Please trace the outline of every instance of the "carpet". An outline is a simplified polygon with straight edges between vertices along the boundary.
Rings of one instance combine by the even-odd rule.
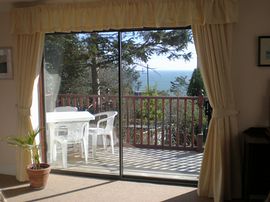
[[[108,202],[106,201],[115,202],[158,202],[162,201],[171,202],[212,202],[213,200],[198,197],[196,191],[197,189],[193,187],[177,186],[138,182],[132,182],[117,180],[110,180],[81,177],[69,176],[53,174],[50,174],[46,188],[41,190],[34,190],[29,187],[29,183],[18,183],[14,176],[0,176],[0,188],[7,202],[20,202],[22,201],[27,202],[33,201],[37,202],[46,201],[54,201],[61,202],[78,201],[78,197],[80,202]]]
[[[0,202],[6,202],[6,201],[0,189]]]

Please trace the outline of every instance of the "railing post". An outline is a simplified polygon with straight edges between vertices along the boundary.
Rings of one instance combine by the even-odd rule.
[[[84,106],[83,97],[82,95],[79,95],[79,102],[80,110],[84,110]]]
[[[129,97],[126,97],[125,101],[126,107],[126,117],[127,131],[126,130],[127,134],[126,132],[127,137],[126,138],[127,144],[130,144],[130,134],[129,119]]]
[[[201,94],[199,97],[198,95],[198,99],[199,115],[198,129],[197,140],[197,150],[198,152],[202,152],[203,150],[203,138],[202,123],[202,114],[203,106],[204,98]]]
[[[179,118],[180,114],[179,116],[180,112],[180,99],[181,98],[177,97],[177,107],[176,112],[177,110],[176,126],[176,147],[178,148],[180,144],[180,132],[179,128],[180,116]]]
[[[67,98],[63,97],[61,97],[61,105],[59,106],[65,106],[67,102]]]
[[[185,96],[184,101],[184,129],[183,144],[184,150],[186,150],[187,142],[187,99]]]
[[[192,106],[190,107],[192,107],[191,110],[192,110],[191,113],[191,122],[192,120],[191,129],[191,144],[192,150],[194,147],[194,137],[195,135],[194,132],[195,134],[194,130],[195,126],[194,128],[195,124],[194,119],[194,99],[195,101],[194,96],[191,101]]]
[[[162,149],[164,146],[164,141],[165,143],[164,138],[164,120],[165,116],[164,118],[164,113],[165,101],[163,97],[162,100],[162,129],[161,142]]]
[[[137,140],[135,139],[137,139],[137,135],[136,126],[137,125],[136,118],[136,98],[134,97],[132,97],[133,112],[133,122],[134,126],[133,131],[133,139],[134,137],[133,144],[135,145],[137,144]]]
[[[147,145],[150,145],[150,115],[151,111],[150,106],[150,99],[148,95],[147,100],[147,113],[148,111],[147,116]]]
[[[140,123],[140,128],[141,126],[140,135],[140,145],[143,145],[143,98],[140,98],[140,111],[141,115],[140,120],[141,118]]]
[[[172,120],[171,122],[172,118],[172,100],[173,99],[169,98],[169,124],[168,135],[169,135],[168,139],[169,147],[173,146],[172,145]]]
[[[154,137],[155,135],[154,141],[154,145],[157,146],[158,139],[157,138],[157,98],[154,99],[155,101],[154,107],[155,105],[154,109],[155,107],[155,123],[154,128],[155,126],[155,132]]]
[[[198,134],[197,135],[197,152],[203,152],[203,133],[202,132]]]

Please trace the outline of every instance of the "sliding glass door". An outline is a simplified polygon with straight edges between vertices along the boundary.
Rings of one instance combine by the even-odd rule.
[[[95,174],[104,174],[121,176],[144,177],[174,179],[197,180],[201,163],[204,140],[203,134],[207,124],[203,112],[204,90],[196,60],[197,59],[190,29],[173,29],[169,30],[155,30],[141,31],[52,34],[46,35],[45,48],[44,79],[44,89],[46,120],[47,157],[54,169]]]

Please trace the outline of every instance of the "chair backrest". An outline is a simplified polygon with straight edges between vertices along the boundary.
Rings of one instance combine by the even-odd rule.
[[[111,130],[109,131],[113,130],[114,122],[114,120],[116,116],[118,113],[119,112],[113,111],[108,111],[107,114],[109,119],[107,120],[107,124],[105,129],[107,130]]]
[[[67,106],[59,106],[61,107],[57,107],[53,110],[56,112],[61,112],[74,111],[78,111],[77,107]]]
[[[82,139],[86,132],[85,126],[86,128],[86,123],[82,122],[76,122],[70,123],[72,122],[68,122],[66,123],[58,123],[57,126],[59,131],[60,128],[60,131],[64,131],[64,133],[58,133],[57,136],[61,136],[64,140],[76,142]],[[59,107],[56,107],[54,111],[57,112],[63,112],[78,111],[77,107],[67,106],[63,106]]]
[[[61,134],[61,132],[56,134],[56,136],[61,138],[64,140],[75,142],[82,140],[82,139],[86,134],[87,136],[87,131],[86,127],[88,123],[82,122],[76,122],[70,123],[72,122],[68,122],[66,123],[62,123],[58,125],[58,131],[59,129],[63,131]]]
[[[70,141],[76,141],[74,142],[81,140],[84,136],[88,135],[86,127],[87,125],[87,123],[83,122],[75,122],[71,124],[68,127],[68,136],[67,140]]]
[[[114,120],[116,116],[119,113],[116,111],[105,111],[107,112],[102,112],[98,114],[94,115],[97,116],[99,116],[104,117],[99,120],[102,121],[103,119],[107,119],[106,122],[105,128],[104,129],[109,132],[113,130],[114,124]]]

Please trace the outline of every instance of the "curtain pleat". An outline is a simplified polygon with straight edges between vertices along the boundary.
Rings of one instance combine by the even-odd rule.
[[[32,129],[31,121],[30,116],[30,110],[32,103],[32,95],[34,80],[41,66],[42,50],[43,52],[44,34],[42,33],[35,33],[37,34],[25,35],[16,35],[15,38],[16,43],[15,52],[15,61],[14,59],[15,67],[15,74],[17,94],[18,121],[18,130],[19,135],[26,135],[30,129]],[[25,181],[27,178],[25,167],[30,163],[30,157],[27,151],[23,150],[17,150],[17,167],[16,178],[20,181]]]
[[[213,109],[212,119],[211,119],[208,132],[198,186],[198,194],[201,196],[213,197],[216,202],[241,196],[241,182],[240,149],[238,138],[238,124],[237,111],[234,99],[231,77],[231,68],[232,30],[233,24],[222,24],[220,25],[192,25],[192,29],[194,34],[195,45],[197,53],[200,59],[202,75],[210,103]]]

